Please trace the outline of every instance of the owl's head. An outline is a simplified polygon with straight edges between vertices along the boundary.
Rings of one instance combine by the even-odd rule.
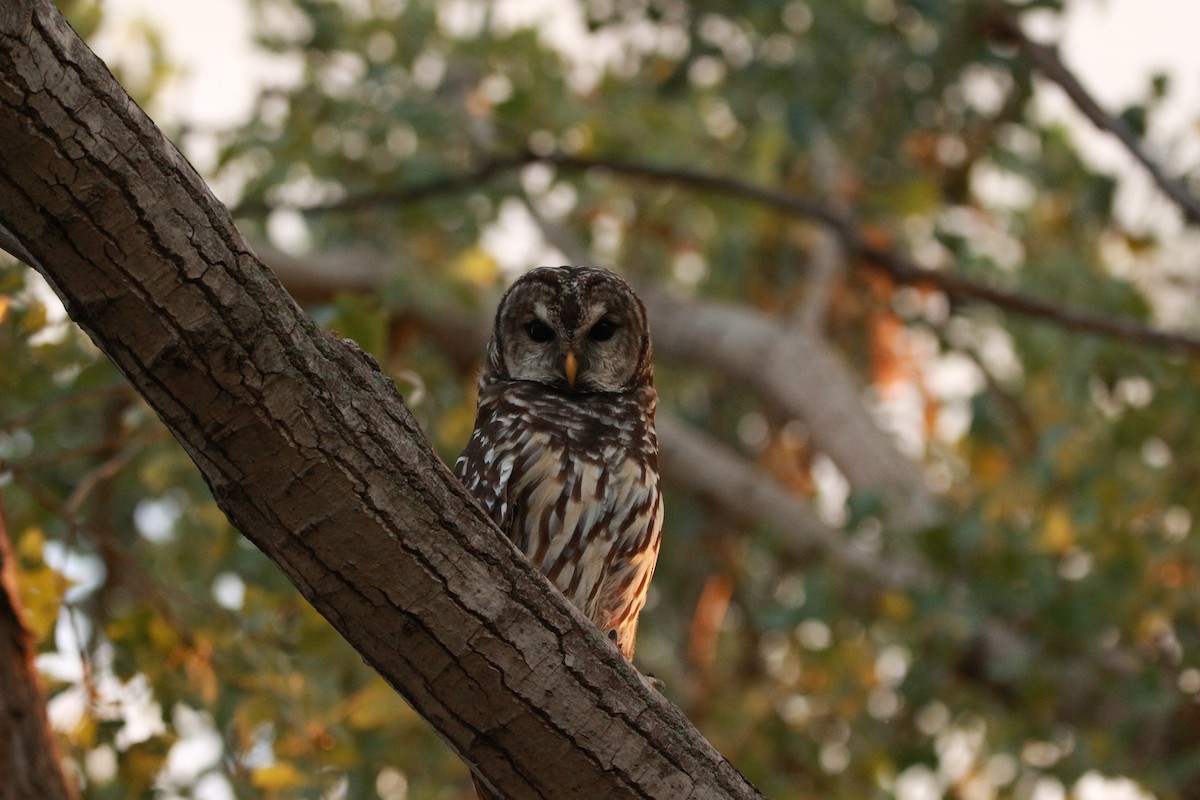
[[[484,383],[504,379],[531,381],[573,392],[619,392],[652,382],[651,344],[644,306],[628,284],[610,271],[587,267],[542,267],[526,273],[511,286],[500,301],[488,350],[488,359],[481,379]]]

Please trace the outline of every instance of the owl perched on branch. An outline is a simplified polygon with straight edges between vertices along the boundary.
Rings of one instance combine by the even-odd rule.
[[[500,301],[480,380],[476,423],[472,437],[455,467],[456,474],[525,555],[631,659],[638,622],[658,555],[663,517],[654,419],[657,397],[652,381],[651,344],[644,306],[625,281],[606,270],[583,267],[537,268],[516,281]]]

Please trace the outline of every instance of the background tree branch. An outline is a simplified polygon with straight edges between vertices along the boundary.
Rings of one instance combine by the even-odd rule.
[[[642,291],[654,328],[656,347],[686,362],[716,370],[753,387],[769,407],[787,418],[802,420],[816,448],[830,457],[857,491],[883,493],[889,522],[898,530],[913,530],[931,523],[936,517],[933,498],[916,467],[896,450],[894,442],[880,430],[863,406],[863,391],[830,347],[821,340],[754,313],[715,303],[673,300],[659,290]]]
[[[903,456],[863,407],[863,390],[829,345],[816,336],[753,312],[715,303],[681,299],[654,287],[639,286],[651,320],[658,357],[712,370],[751,387],[774,413],[804,422],[817,449],[831,457],[857,491],[882,493],[886,497],[890,524],[899,530],[914,530],[935,520],[935,500],[923,482],[919,469]],[[264,243],[254,245],[286,286],[302,294],[382,290],[387,280],[386,257],[365,248],[297,257],[284,254]],[[477,357],[486,339],[486,319],[473,323],[445,309],[431,310],[411,309],[426,321],[440,347],[452,348],[454,357]],[[688,486],[694,476],[683,473],[686,461],[667,459],[667,464],[681,468],[668,476]],[[672,434],[685,431],[681,425],[668,423],[662,436],[664,449],[673,447]],[[560,241],[572,261],[587,261],[572,243]],[[722,471],[710,463],[706,469],[714,476]]]
[[[321,215],[366,209],[404,206],[476,187],[492,178],[533,163],[544,163],[569,172],[606,172],[636,180],[679,185],[706,192],[711,192],[769,207],[785,215],[811,220],[831,230],[849,256],[901,285],[932,288],[944,293],[953,300],[980,303],[1066,329],[1194,355],[1200,354],[1200,336],[1166,330],[1017,291],[978,282],[950,271],[923,268],[898,248],[873,244],[852,217],[818,200],[689,167],[658,165],[621,157],[523,153],[493,158],[466,172],[405,187],[355,194],[325,203],[299,206],[281,203],[270,207],[298,210],[306,214]],[[262,214],[268,208],[258,203],[245,203],[234,210],[234,216]]]
[[[1033,41],[1024,31],[1017,20],[999,12],[993,19],[992,25],[994,33],[999,39],[1016,44],[1044,77],[1059,86],[1080,112],[1098,129],[1115,137],[1145,170],[1162,192],[1175,203],[1189,224],[1200,224],[1200,202],[1180,179],[1169,176],[1161,165],[1146,150],[1142,138],[1126,121],[1105,111],[1075,74],[1064,63],[1056,48]]]

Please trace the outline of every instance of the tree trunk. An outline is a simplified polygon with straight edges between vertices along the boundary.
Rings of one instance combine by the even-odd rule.
[[[34,645],[24,625],[21,599],[17,590],[14,558],[7,534],[3,514],[0,512],[0,776],[0,800],[26,800],[33,797],[42,800],[68,800],[76,796],[61,770],[45,710],[45,700],[34,665]]]
[[[190,453],[230,520],[284,570],[301,592],[499,794],[511,797],[739,798],[760,796],[673,707],[647,685],[608,642],[534,570],[489,520],[432,452],[391,382],[357,346],[324,333],[302,312],[251,252],[223,207],[47,0],[8,0],[0,9],[0,221],[11,248],[38,269],[61,296],[68,312],[118,366]]]

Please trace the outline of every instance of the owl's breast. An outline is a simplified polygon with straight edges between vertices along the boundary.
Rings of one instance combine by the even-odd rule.
[[[464,459],[474,450],[492,479],[504,482],[504,490],[492,494],[499,505],[492,513],[512,540],[554,584],[587,613],[594,616],[602,582],[619,555],[639,550],[651,537],[656,541],[661,514],[657,470],[657,450],[651,421],[641,412],[633,420],[622,405],[633,398],[613,397],[590,398],[583,404],[537,394],[509,391],[492,403],[481,402],[476,434],[484,434],[487,446],[473,441]]]

